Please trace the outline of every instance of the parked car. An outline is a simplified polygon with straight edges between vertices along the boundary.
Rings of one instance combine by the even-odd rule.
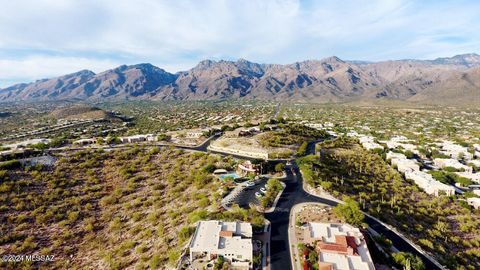
[[[246,184],[247,187],[254,187],[255,185],[256,184],[252,181],[247,181]]]
[[[287,161],[286,166],[291,166],[293,164],[289,161]]]
[[[260,198],[264,196],[258,192],[256,192],[255,195],[257,198]]]
[[[263,188],[260,188],[260,192],[264,194],[268,191],[267,190],[265,187],[261,187]]]

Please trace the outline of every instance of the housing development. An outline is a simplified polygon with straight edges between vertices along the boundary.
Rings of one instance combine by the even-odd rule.
[[[247,106],[248,110],[229,116],[227,121],[185,125],[195,114],[176,117],[177,124],[166,126],[164,122],[144,126],[140,117],[130,112],[128,104],[107,104],[94,107],[84,105],[52,104],[49,112],[44,105],[39,118],[33,117],[22,127],[7,124],[27,116],[8,107],[13,112],[2,118],[2,136],[0,171],[1,221],[0,255],[31,253],[37,255],[55,255],[56,261],[1,261],[1,268],[31,267],[62,268],[66,264],[74,268],[205,269],[429,269],[475,269],[479,267],[480,167],[480,112],[475,109],[467,110],[442,109],[442,115],[428,107],[402,108],[325,106],[294,103],[264,104],[228,101],[231,106]],[[66,123],[67,119],[84,119],[83,127],[71,126],[40,134],[29,132],[28,128],[47,130],[57,122]],[[219,108],[185,102],[182,106],[203,106],[205,113]],[[11,137],[20,128],[23,135]],[[246,117],[253,111],[258,111],[253,118]],[[143,108],[155,108],[153,103]]]
[[[111,0],[33,0],[0,1],[0,270],[87,270],[480,270],[480,31],[480,0],[413,1],[409,0],[328,1],[306,0],[143,0],[139,1]]]

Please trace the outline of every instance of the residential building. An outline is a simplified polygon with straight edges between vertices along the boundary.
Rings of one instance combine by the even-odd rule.
[[[253,174],[258,174],[259,170],[258,166],[257,166],[250,161],[248,160],[243,163],[237,165],[237,173],[238,175],[243,177],[246,176]]]
[[[204,134],[209,132],[211,130],[207,128],[205,129],[200,129],[190,130],[186,132],[186,138],[195,139],[197,139],[203,136]]]
[[[473,198],[467,198],[467,203],[476,209],[480,209],[480,198],[476,197],[471,197]]]
[[[388,160],[397,159],[407,159],[407,158],[404,154],[400,153],[396,153],[396,152],[389,151],[386,155],[386,159]]]
[[[308,123],[304,125],[306,126],[320,130],[321,128],[322,130],[324,126],[322,125],[324,124],[319,123]]]
[[[392,164],[397,166],[397,170],[400,172],[405,173],[408,171],[419,171],[420,169],[420,167],[416,161],[411,159],[392,159]]]
[[[468,163],[469,164],[474,166],[478,168],[480,168],[480,159],[477,159],[473,160],[469,160]]]
[[[429,174],[422,171],[408,171],[405,173],[405,177],[412,180],[423,190],[428,194],[437,196],[443,193],[449,196],[455,194],[455,188],[452,186],[444,184],[436,180]]]
[[[385,143],[386,144],[388,149],[399,149],[403,150],[410,151],[415,154],[420,155],[420,153],[417,148],[417,145],[411,144],[409,140],[404,136],[396,136],[389,139],[391,140],[385,141],[381,141],[381,143]]]
[[[473,146],[476,151],[480,151],[480,144],[474,144]]]
[[[318,253],[319,263],[319,269],[326,270],[375,270],[373,262],[363,235],[359,229],[347,224],[325,223],[316,223],[310,222],[305,225],[304,230],[304,238],[306,244],[314,245],[315,249]]]
[[[253,250],[252,237],[252,227],[250,223],[238,222],[226,222],[214,220],[198,222],[197,227],[190,244],[190,260],[201,259],[213,260],[220,256],[230,263],[234,269],[252,269]]]
[[[249,137],[254,135],[254,133],[253,133],[249,130],[241,130],[238,132],[238,136],[241,137]]]
[[[379,149],[383,149],[383,146],[379,144],[374,142],[374,138],[370,136],[362,136],[358,138],[363,147],[368,150]]]
[[[95,139],[80,139],[75,141],[74,140],[73,144],[78,145],[89,145],[97,143]]]
[[[462,177],[467,178],[475,182],[480,184],[480,172],[475,173],[469,172],[456,172],[454,173]]]
[[[155,135],[151,134],[142,135],[141,134],[139,135],[135,135],[126,137],[122,137],[118,138],[120,139],[122,143],[135,143],[147,141],[156,141],[157,139]]]
[[[338,137],[338,134],[335,132],[331,130],[327,130],[326,132],[331,136],[334,137]]]
[[[455,168],[455,169],[467,172],[472,172],[472,167],[467,166],[461,163],[457,160],[455,159],[451,159],[437,158],[433,160],[435,165],[436,166],[440,168],[444,168],[448,167]]]
[[[195,139],[199,138],[203,136],[203,132],[201,131],[190,131],[186,133],[186,138],[191,138]]]
[[[345,135],[348,137],[357,137],[360,135],[355,131],[350,131]]]
[[[227,170],[223,169],[215,169],[213,173],[215,175],[220,175],[227,174],[228,172]]]
[[[472,154],[468,152],[468,148],[454,143],[450,141],[445,141],[439,144],[440,148],[439,152],[448,156],[455,159],[459,159],[463,157],[465,159],[472,159],[473,155]]]

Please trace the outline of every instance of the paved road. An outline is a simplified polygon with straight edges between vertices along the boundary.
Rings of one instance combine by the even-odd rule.
[[[142,142],[137,144],[147,147],[173,147],[178,149],[182,149],[191,151],[208,152],[207,148],[210,144],[212,140],[217,139],[221,135],[213,135],[207,139],[199,145],[195,146],[178,145],[170,144],[159,142]],[[66,146],[58,148],[51,148],[44,151],[46,153],[55,153],[69,151],[78,151],[87,149],[92,146],[82,147],[70,145],[71,146]],[[94,145],[94,147],[103,149],[104,150],[126,149],[130,149],[136,143],[123,143],[125,144],[109,145],[97,145],[99,146]]]
[[[294,162],[291,168],[287,169],[287,173],[286,188],[282,194],[275,211],[272,213],[265,214],[265,216],[271,223],[271,269],[291,269],[291,258],[288,245],[288,236],[289,214],[293,206],[300,203],[311,202],[316,202],[326,204],[331,206],[335,206],[339,203],[328,199],[318,197],[311,195],[303,190],[302,182],[303,180],[298,168]],[[394,246],[401,251],[406,251],[418,255],[423,261],[427,269],[441,269],[399,236],[372,218],[366,217],[365,221],[371,228],[384,235],[393,242]],[[309,146],[310,154],[314,146]]]
[[[313,196],[303,190],[302,182],[303,180],[298,168],[294,162],[291,167],[286,169],[287,177],[285,181],[286,187],[282,194],[274,212],[265,214],[265,216],[271,223],[271,241],[270,260],[272,269],[291,269],[291,259],[288,244],[288,236],[289,214],[293,206],[300,203],[315,202],[326,204],[331,206],[335,206],[339,203],[328,199]],[[406,251],[418,255],[423,261],[427,269],[440,269],[412,246],[396,234],[372,218],[366,217],[365,220],[368,225],[379,233],[384,235],[393,242],[394,246],[401,251]],[[213,136],[201,144],[195,147],[181,146],[174,146],[182,149],[206,152],[211,140],[219,136]],[[315,145],[316,142],[311,142],[307,148],[307,153],[314,153]],[[160,143],[152,146],[162,146]],[[63,151],[66,149],[54,149]],[[116,148],[120,148],[123,146],[117,146]],[[218,153],[224,155],[229,154]]]

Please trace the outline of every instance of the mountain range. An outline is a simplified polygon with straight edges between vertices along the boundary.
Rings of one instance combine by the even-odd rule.
[[[286,65],[274,64],[260,64],[241,59],[234,61],[220,61],[204,60],[191,69],[173,74],[150,64],[125,65],[96,74],[88,69],[54,78],[40,80],[30,83],[17,84],[0,90],[0,101],[42,101],[65,100],[106,101],[148,99],[157,100],[203,100],[235,98],[273,100],[283,101],[288,100],[327,103],[334,102],[395,100],[431,104],[480,104],[480,56],[476,54],[465,54],[432,60],[402,60],[375,62],[355,61],[344,61],[335,56],[317,60],[309,60]]]

